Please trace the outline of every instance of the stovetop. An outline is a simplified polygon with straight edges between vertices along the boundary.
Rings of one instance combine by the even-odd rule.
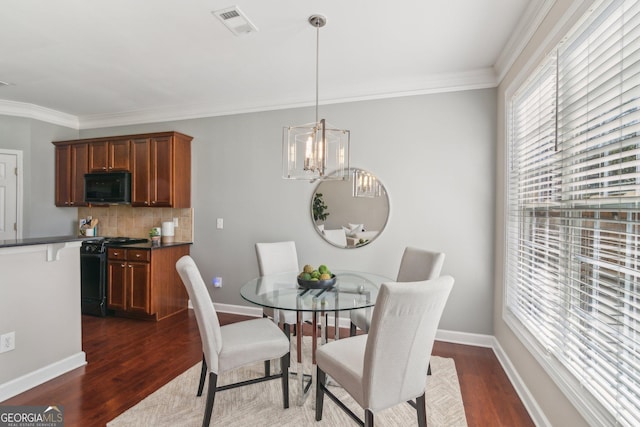
[[[145,243],[149,240],[145,238],[117,237],[101,237],[96,239],[84,240],[82,243],[82,253],[99,253],[104,252],[106,246],[119,246],[140,243]]]

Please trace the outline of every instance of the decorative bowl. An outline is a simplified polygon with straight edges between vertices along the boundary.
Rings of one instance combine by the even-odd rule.
[[[334,286],[336,282],[336,277],[334,273],[330,279],[324,280],[305,280],[298,277],[297,280],[300,287],[307,289],[325,289],[330,288]]]

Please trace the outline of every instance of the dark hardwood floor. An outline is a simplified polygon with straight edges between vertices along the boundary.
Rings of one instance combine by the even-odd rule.
[[[3,402],[0,405],[60,405],[64,407],[65,426],[102,426],[201,360],[202,353],[196,321],[192,309],[157,323],[112,317],[102,318],[83,316],[83,348],[87,355],[88,364]],[[469,427],[502,426],[516,427],[534,425],[491,349],[439,342],[434,345],[434,355],[454,358],[459,377],[462,395]],[[245,317],[219,313],[220,323],[225,324],[246,319]],[[347,335],[348,331],[341,331],[341,335]]]

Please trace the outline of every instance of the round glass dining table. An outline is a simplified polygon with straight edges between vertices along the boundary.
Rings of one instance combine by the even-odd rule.
[[[279,310],[299,311],[303,312],[344,311],[374,306],[379,287],[383,282],[392,280],[387,277],[365,272],[337,271],[335,285],[327,289],[306,289],[298,286],[297,281],[298,272],[289,272],[263,276],[251,280],[241,287],[240,293],[244,299],[254,304]]]
[[[335,339],[339,339],[339,312],[374,307],[380,284],[393,280],[387,277],[371,273],[350,271],[334,271],[336,278],[336,284],[329,288],[313,289],[298,287],[297,279],[298,271],[268,275],[252,279],[241,287],[240,292],[243,299],[260,306],[274,309],[274,321],[279,318],[278,310],[297,311],[297,322],[296,331],[302,331],[302,312],[312,312],[312,331],[316,331],[320,325],[322,342],[327,342],[327,313],[334,312],[335,327]],[[303,369],[302,350],[302,333],[296,333],[297,343],[298,376],[302,390],[299,405],[307,394],[310,384],[303,385],[302,373]],[[312,364],[315,364],[315,351],[317,347],[317,333],[311,333],[312,346],[311,353]],[[317,325],[319,316],[321,323]]]

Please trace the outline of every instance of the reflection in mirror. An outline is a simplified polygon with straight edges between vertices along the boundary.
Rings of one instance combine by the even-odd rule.
[[[311,204],[311,215],[316,230],[328,243],[341,248],[354,248],[364,246],[378,237],[386,225],[389,214],[389,202],[386,190],[376,176],[366,170],[350,168],[349,180],[322,181],[318,184],[313,194]]]

